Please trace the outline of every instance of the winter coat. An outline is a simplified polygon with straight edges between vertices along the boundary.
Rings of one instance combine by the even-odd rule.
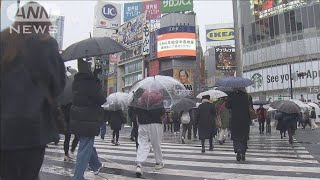
[[[119,111],[109,111],[108,114],[108,118],[109,124],[112,130],[121,130],[122,124],[123,124],[127,121],[126,120],[123,114],[122,110],[117,110]]]
[[[225,107],[225,105],[224,101],[218,101],[216,104],[216,110],[218,115],[219,113],[221,120],[221,128],[224,129],[229,128],[229,124],[231,116],[230,115],[230,110]]]
[[[75,75],[75,77],[72,88],[73,94],[73,105],[71,108],[70,117],[71,133],[81,136],[90,137],[99,135],[100,129],[101,121],[103,121],[104,115],[104,111],[101,106],[106,100],[102,92],[102,90],[98,80],[90,73],[82,73],[80,72]]]
[[[258,121],[260,122],[264,122],[266,120],[267,110],[265,108],[261,107],[259,107],[256,111],[256,113],[258,117]]]
[[[1,114],[0,127],[1,131],[0,146],[1,150],[20,149],[36,147],[43,147],[50,142],[54,141],[54,137],[58,135],[54,129],[52,124],[54,121],[50,114],[52,107],[46,97],[51,96],[52,99],[56,99],[63,91],[65,84],[65,66],[58,50],[58,46],[56,40],[50,36],[37,34],[38,35],[28,35],[24,41],[21,49],[18,49],[18,55],[12,62],[1,64],[2,73],[1,82]],[[1,39],[1,54],[8,53],[2,51],[6,44],[5,40]],[[10,40],[11,36],[6,39]]]
[[[163,106],[156,109],[147,110],[138,108],[136,108],[136,111],[138,119],[139,124],[153,124],[155,123],[162,124],[162,120],[161,117],[164,116],[165,112],[165,110]]]
[[[209,102],[203,102],[198,108],[198,114],[197,118],[199,131],[199,138],[202,139],[207,139],[211,138],[216,135],[216,124],[215,126],[216,113],[215,108],[213,104]]]
[[[316,114],[315,110],[312,110],[311,113],[310,118],[312,119],[316,119]]]
[[[249,110],[249,106],[251,106],[252,102],[248,102],[250,101],[247,93],[242,91],[236,91],[229,94],[227,106],[226,107],[230,108],[231,110],[230,128],[231,132],[231,138],[234,140],[248,140],[249,136],[250,126],[251,123]]]

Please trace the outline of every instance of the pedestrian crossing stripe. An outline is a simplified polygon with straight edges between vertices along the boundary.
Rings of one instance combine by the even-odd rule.
[[[247,154],[246,162],[237,162],[233,150],[232,141],[228,140],[224,145],[215,144],[214,151],[206,151],[206,153],[201,153],[201,149],[198,141],[185,144],[178,143],[181,135],[172,135],[166,132],[164,138],[166,141],[161,144],[165,166],[165,168],[157,171],[154,168],[154,154],[151,152],[147,161],[143,165],[143,170],[147,179],[193,179],[238,179],[242,180],[253,179],[300,179],[320,179],[320,163],[303,147],[296,140],[292,146],[288,144],[287,139],[280,139],[276,134],[268,135],[258,135],[251,132],[250,139],[248,143],[249,148]],[[89,172],[85,172],[85,178],[90,179],[134,179],[135,173],[136,148],[135,143],[129,140],[129,134],[121,134],[120,141],[120,146],[115,146],[110,142],[111,138],[108,136],[103,140],[96,136],[95,143],[99,157],[107,167],[97,176]],[[74,163],[67,163],[63,162],[64,153],[63,148],[63,142],[57,146],[51,145],[46,150],[45,162],[40,172],[56,175],[62,175],[69,177],[73,175],[74,167]],[[129,172],[127,174],[107,172],[112,168],[121,171]]]

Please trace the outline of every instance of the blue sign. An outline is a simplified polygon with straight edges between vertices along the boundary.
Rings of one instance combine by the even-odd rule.
[[[183,32],[195,33],[195,26],[168,26],[170,27],[159,28],[161,29],[157,30],[157,35],[166,34],[168,33]]]
[[[103,6],[102,11],[103,16],[107,19],[111,19],[110,20],[115,18],[116,17],[118,13],[116,7],[114,5],[110,4],[107,4]]]
[[[124,22],[126,22],[140,15],[141,13],[142,15],[142,2],[135,2],[133,3],[125,3],[124,6]]]

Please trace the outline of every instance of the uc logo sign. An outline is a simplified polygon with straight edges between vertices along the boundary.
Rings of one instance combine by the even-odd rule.
[[[102,11],[102,15],[107,19],[114,19],[116,17],[118,12],[117,11],[116,7],[114,5],[110,4],[107,4],[103,6]]]
[[[215,29],[207,30],[207,41],[219,41],[234,40],[234,29],[230,29],[232,28],[228,29]]]

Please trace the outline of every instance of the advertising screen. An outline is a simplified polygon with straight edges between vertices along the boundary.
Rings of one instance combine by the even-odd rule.
[[[233,71],[236,69],[235,52],[235,48],[233,47],[216,47],[215,49],[216,67],[217,70],[220,71],[228,72]]]
[[[175,33],[170,33],[158,35],[157,40],[157,56],[158,58],[172,56],[196,56],[196,37],[195,33],[183,32],[177,32]]]
[[[251,4],[251,8],[254,15],[255,15],[259,18],[264,18],[275,15],[301,7],[307,5],[308,0],[250,0]]]
[[[194,85],[193,78],[193,70],[187,69],[174,69],[173,72],[173,77],[182,83],[185,87],[188,92],[189,97],[190,96],[193,96],[193,83]]]

